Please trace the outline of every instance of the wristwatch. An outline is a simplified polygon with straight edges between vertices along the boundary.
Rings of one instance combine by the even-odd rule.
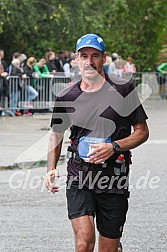
[[[111,142],[112,146],[113,144],[113,149],[115,153],[119,153],[120,151],[120,146],[115,142]]]

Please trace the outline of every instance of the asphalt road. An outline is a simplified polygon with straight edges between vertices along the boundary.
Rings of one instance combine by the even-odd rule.
[[[53,195],[45,190],[43,183],[46,171],[46,167],[31,168],[25,165],[24,169],[4,170],[0,170],[0,221],[1,225],[0,232],[0,252],[69,252],[74,251],[73,233],[67,215],[65,193],[65,185],[66,163],[60,163],[59,168],[61,177],[59,194]],[[167,125],[167,101],[153,100],[147,100],[144,105],[149,118],[148,122],[150,130],[150,137],[147,142],[133,151],[133,162],[130,182],[131,192],[131,196],[129,202],[129,210],[122,240],[124,248],[124,252],[148,252],[152,251],[157,252],[167,251],[167,182]],[[0,134],[0,145],[2,152],[0,159],[0,166],[9,165],[16,160],[19,155],[33,144],[33,142],[38,140],[46,135],[49,124],[49,119],[40,119],[33,125],[32,118],[25,118],[24,120],[19,118],[0,118],[0,127],[2,130]],[[43,154],[46,149],[42,149]],[[37,148],[35,152],[39,152]]]

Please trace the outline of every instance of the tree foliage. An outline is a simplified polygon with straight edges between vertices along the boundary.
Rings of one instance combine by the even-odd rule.
[[[106,49],[108,53],[117,52],[125,59],[129,56],[133,57],[139,69],[148,69],[154,64],[157,58],[167,33],[166,17],[167,13],[167,4],[166,0],[110,0],[106,1],[94,0],[85,0],[81,1],[75,0],[47,0],[43,1],[39,0],[1,0],[0,5],[1,12],[0,17],[0,47],[4,49],[9,59],[14,51],[20,51],[30,55],[35,55],[37,58],[42,56],[45,49],[50,47],[54,50],[75,50],[75,44],[77,39],[82,35],[88,33],[98,33],[103,37],[106,45]]]

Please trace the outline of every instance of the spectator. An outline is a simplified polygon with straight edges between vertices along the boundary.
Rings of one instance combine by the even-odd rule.
[[[30,83],[34,82],[33,81],[33,77],[35,77],[33,75],[34,71],[34,67],[33,69],[35,62],[36,64],[36,60],[35,57],[29,57],[27,60],[26,64],[23,69],[25,74],[30,78]]]
[[[71,62],[75,60],[75,53],[73,52],[70,53],[70,58],[68,58],[68,61],[64,63],[63,67],[64,73],[66,77],[70,77],[70,74]]]
[[[71,61],[67,62],[64,61],[63,67],[63,71],[66,77],[70,77],[70,62]]]
[[[4,59],[4,52],[1,48],[0,51],[0,57],[1,63],[3,66],[4,72],[7,72],[8,66],[5,60]]]
[[[12,60],[17,59],[20,61],[21,64],[21,53],[19,52],[14,52],[12,56]],[[12,65],[10,64],[8,69],[9,75],[11,75],[11,71]]]
[[[5,106],[5,97],[9,95],[9,91],[8,82],[6,78],[8,75],[8,73],[4,70],[6,70],[5,67],[6,66],[4,61],[2,60],[3,56],[2,50],[0,50],[0,111],[1,109],[0,114],[0,116],[4,114],[3,113],[2,111]]]
[[[26,84],[27,96],[28,107],[31,108],[33,107],[31,103],[31,101],[35,99],[38,95],[38,92],[34,89],[32,85],[33,83],[33,74],[34,70],[33,67],[36,61],[37,60],[33,57],[29,57],[27,61],[25,66],[23,68],[24,72],[27,76],[28,78],[29,76],[29,82],[27,86]]]
[[[129,80],[133,78],[135,73],[136,73],[136,67],[134,63],[133,64],[133,60],[132,57],[128,57],[127,59],[127,63],[125,60],[126,64],[125,62],[123,69],[124,73],[122,74],[124,74],[124,78],[126,78],[126,80]]]
[[[132,57],[128,57],[127,60],[127,62],[124,66],[124,72],[129,73],[136,73],[136,67],[134,63],[133,64],[133,60]]]
[[[35,87],[38,92],[39,100],[47,101],[49,98],[49,93],[50,85],[48,85],[52,82],[50,82],[50,78],[53,78],[54,75],[50,73],[50,72],[46,64],[46,60],[43,58],[36,63],[35,62],[34,68],[34,72],[36,79],[36,81],[34,78],[34,83]],[[36,76],[37,74],[37,78]]]
[[[63,68],[64,62],[64,52],[60,51],[57,53],[57,54],[60,65],[60,72],[64,72]]]
[[[6,62],[2,60],[3,58],[2,54],[0,52],[0,75],[1,77],[5,77],[5,79],[8,75],[8,73],[6,71],[6,66],[8,66],[4,63]]]
[[[22,68],[26,65],[27,57],[26,55],[22,53],[20,57],[21,59],[21,66]]]
[[[63,55],[64,55],[63,59],[62,57],[63,65],[66,63],[69,63],[71,59],[70,54],[70,52],[66,50],[65,50]]]
[[[46,60],[43,58],[41,58],[38,62],[34,64],[34,69],[35,73],[37,73],[38,78],[47,77],[53,77],[53,75],[50,75],[49,69],[48,68],[46,64]]]
[[[60,59],[58,55],[60,54],[58,53],[56,54],[55,55],[55,60],[54,60],[56,68],[57,68],[57,72],[63,72],[63,63],[61,59]]]
[[[104,71],[107,75],[108,74],[108,70],[110,65],[112,62],[112,58],[110,56],[106,56],[106,62],[104,64]]]
[[[51,48],[47,48],[45,51],[45,57],[44,57],[47,62],[48,60],[48,54],[52,51]]]
[[[115,75],[119,77],[122,77],[122,67],[119,63],[121,62],[117,53],[113,53],[112,56],[112,61],[109,66],[108,71],[109,76],[112,77],[110,76]]]
[[[167,63],[164,63],[160,64],[157,68],[157,70],[159,74],[158,73],[158,77],[157,80],[158,78],[159,89],[159,93],[162,99],[165,99],[166,97],[165,89],[165,85],[167,81]]]
[[[48,68],[51,73],[56,74],[56,73],[58,70],[55,64],[55,53],[52,51],[50,51],[47,55],[46,62],[47,60],[46,64]]]
[[[19,116],[23,114],[19,111],[16,111],[17,103],[19,99],[20,93],[21,88],[22,90],[22,81],[26,79],[26,74],[24,74],[23,70],[20,66],[20,60],[17,58],[16,58],[12,60],[11,68],[10,72],[10,76],[17,77],[19,77],[19,79],[15,78],[12,84],[13,84],[11,88],[10,101],[10,106],[12,113],[13,111],[13,117],[14,115]]]

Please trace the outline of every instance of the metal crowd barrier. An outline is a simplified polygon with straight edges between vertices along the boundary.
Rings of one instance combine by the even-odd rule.
[[[34,78],[32,84],[29,78],[22,80],[18,77],[10,76],[8,79],[9,95],[5,96],[0,93],[0,104],[1,110],[8,110],[13,109],[13,106],[11,101],[13,95],[17,96],[17,101],[16,105],[14,109],[20,108],[20,109],[24,109],[28,108],[29,103],[28,99],[28,95],[27,86],[31,85],[38,92],[38,96],[34,100],[30,102],[32,105],[33,109],[52,109],[57,93],[68,86],[72,81],[70,77],[60,76],[56,76],[48,78],[43,78],[35,79]],[[135,87],[139,86],[138,90],[139,96],[144,97],[147,91],[147,86],[151,88],[153,96],[157,96],[161,95],[160,90],[160,86],[162,86],[162,83],[160,83],[161,77],[160,73],[150,72],[138,72],[133,75],[133,81]],[[166,88],[167,82],[163,82],[163,90],[165,96],[167,93]],[[142,85],[146,83],[147,85]]]
[[[142,99],[148,96],[149,92],[150,93],[149,97],[154,98],[163,98],[167,97],[167,75],[165,80],[160,73],[156,72],[137,72],[131,76],[133,80],[133,83],[135,87],[138,87],[137,90],[139,97]]]
[[[134,76],[134,84],[135,86],[139,86],[138,93],[141,98],[146,96],[145,95],[148,93],[148,87],[150,88],[151,92],[150,98],[161,98],[163,99],[167,97],[167,76],[166,79],[161,77],[163,75],[157,72],[136,72]],[[141,84],[143,85],[140,85]]]
[[[67,87],[71,81],[72,80],[68,77],[62,76],[56,76],[48,78],[44,78],[34,79],[33,80],[31,84],[30,78],[25,78],[27,79],[21,80],[19,77],[11,76],[8,78],[9,96],[7,97],[3,97],[1,96],[0,100],[1,106],[5,109],[3,110],[9,109],[7,110],[14,109],[26,109],[30,108],[37,109],[48,109],[52,108],[55,100],[56,95],[63,89]],[[37,92],[38,93],[37,97],[33,100],[32,101],[28,101],[28,86],[32,86]],[[13,100],[12,102],[13,96],[17,101],[16,106],[13,106]],[[28,106],[31,104],[31,107]]]

